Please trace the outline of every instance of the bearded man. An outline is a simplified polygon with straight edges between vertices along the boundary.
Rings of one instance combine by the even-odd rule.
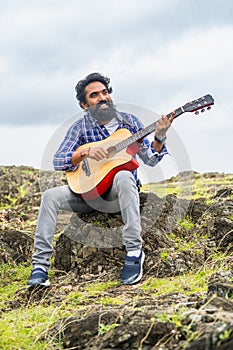
[[[140,281],[143,275],[143,265],[145,257],[142,247],[137,170],[120,169],[114,176],[111,186],[101,195],[101,199],[87,200],[73,191],[68,185],[56,187],[43,192],[34,241],[35,252],[33,256],[33,269],[27,285],[29,289],[39,286],[49,286],[48,271],[53,251],[53,238],[59,211],[66,210],[81,213],[88,213],[95,209],[106,212],[115,212],[120,211],[124,225],[122,232],[122,242],[125,247],[126,255],[121,277],[121,283],[128,285],[134,284]],[[110,79],[99,73],[93,73],[78,82],[76,86],[76,96],[80,106],[84,111],[84,115],[71,126],[54,157],[54,170],[76,171],[83,160],[93,160],[98,162],[109,157],[109,150],[99,144],[90,147],[90,143],[104,140],[118,130],[123,128],[129,130],[132,135],[143,129],[143,125],[135,115],[117,111],[110,96],[112,89],[110,85]],[[168,153],[165,143],[167,131],[174,118],[173,114],[169,119],[163,115],[156,124],[156,128],[153,143],[146,137],[140,140],[140,147],[137,154],[147,165],[154,166]]]

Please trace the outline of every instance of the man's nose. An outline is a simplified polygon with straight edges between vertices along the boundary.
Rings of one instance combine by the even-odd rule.
[[[100,92],[99,99],[98,98],[99,102],[102,101],[107,101],[107,98],[105,94],[101,93]]]

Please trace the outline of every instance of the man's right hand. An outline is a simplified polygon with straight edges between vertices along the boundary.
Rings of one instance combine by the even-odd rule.
[[[101,147],[90,147],[88,155],[88,157],[97,161],[102,160],[104,158],[108,158],[108,152],[105,148]]]

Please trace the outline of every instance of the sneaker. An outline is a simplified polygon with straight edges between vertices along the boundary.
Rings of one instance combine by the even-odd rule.
[[[36,269],[33,269],[30,277],[28,283],[28,289],[30,289],[41,286],[42,287],[49,287],[50,285],[50,283],[48,279],[48,272],[43,270],[44,269],[38,268],[34,268]]]
[[[139,257],[130,257],[126,256],[125,263],[122,272],[121,276],[121,280],[122,284],[127,285],[131,285],[136,283],[140,281],[142,277],[143,273],[143,265],[145,257],[145,255],[143,251],[141,251],[141,253]]]

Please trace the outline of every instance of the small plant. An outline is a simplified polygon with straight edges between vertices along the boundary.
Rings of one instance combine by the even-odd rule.
[[[220,334],[219,339],[221,340],[225,340],[230,338],[228,337],[230,337],[232,333],[232,329],[228,329],[230,330],[225,330],[224,333]]]
[[[186,241],[181,241],[181,242],[176,244],[175,246],[177,249],[177,250],[181,252],[182,251],[187,251],[193,249],[196,244],[196,242],[194,241],[184,242]]]
[[[166,261],[168,256],[169,256],[169,252],[165,251],[161,251],[159,254],[163,262],[165,262]]]
[[[212,199],[206,199],[205,202],[206,205],[210,206],[214,204],[214,200]]]
[[[28,193],[28,191],[25,185],[22,185],[17,188],[17,189],[19,193],[20,198],[24,198]]]
[[[10,195],[6,195],[5,197],[9,203],[10,206],[12,206],[10,207],[15,206],[16,202],[17,202],[17,198],[15,197],[11,197]]]
[[[178,222],[179,225],[186,230],[188,230],[192,229],[195,225],[192,221],[191,218],[187,217],[183,219]]]
[[[181,307],[177,312],[172,314],[164,312],[161,314],[156,314],[157,320],[161,322],[170,322],[176,325],[178,328],[182,326],[182,321],[184,318],[185,312],[187,312],[188,308],[186,307]]]
[[[104,325],[105,324],[100,323],[99,325],[98,334],[99,336],[104,334],[114,329],[120,325],[116,323]]]
[[[172,232],[168,234],[168,237],[173,240],[177,239],[176,238],[176,235]]]

